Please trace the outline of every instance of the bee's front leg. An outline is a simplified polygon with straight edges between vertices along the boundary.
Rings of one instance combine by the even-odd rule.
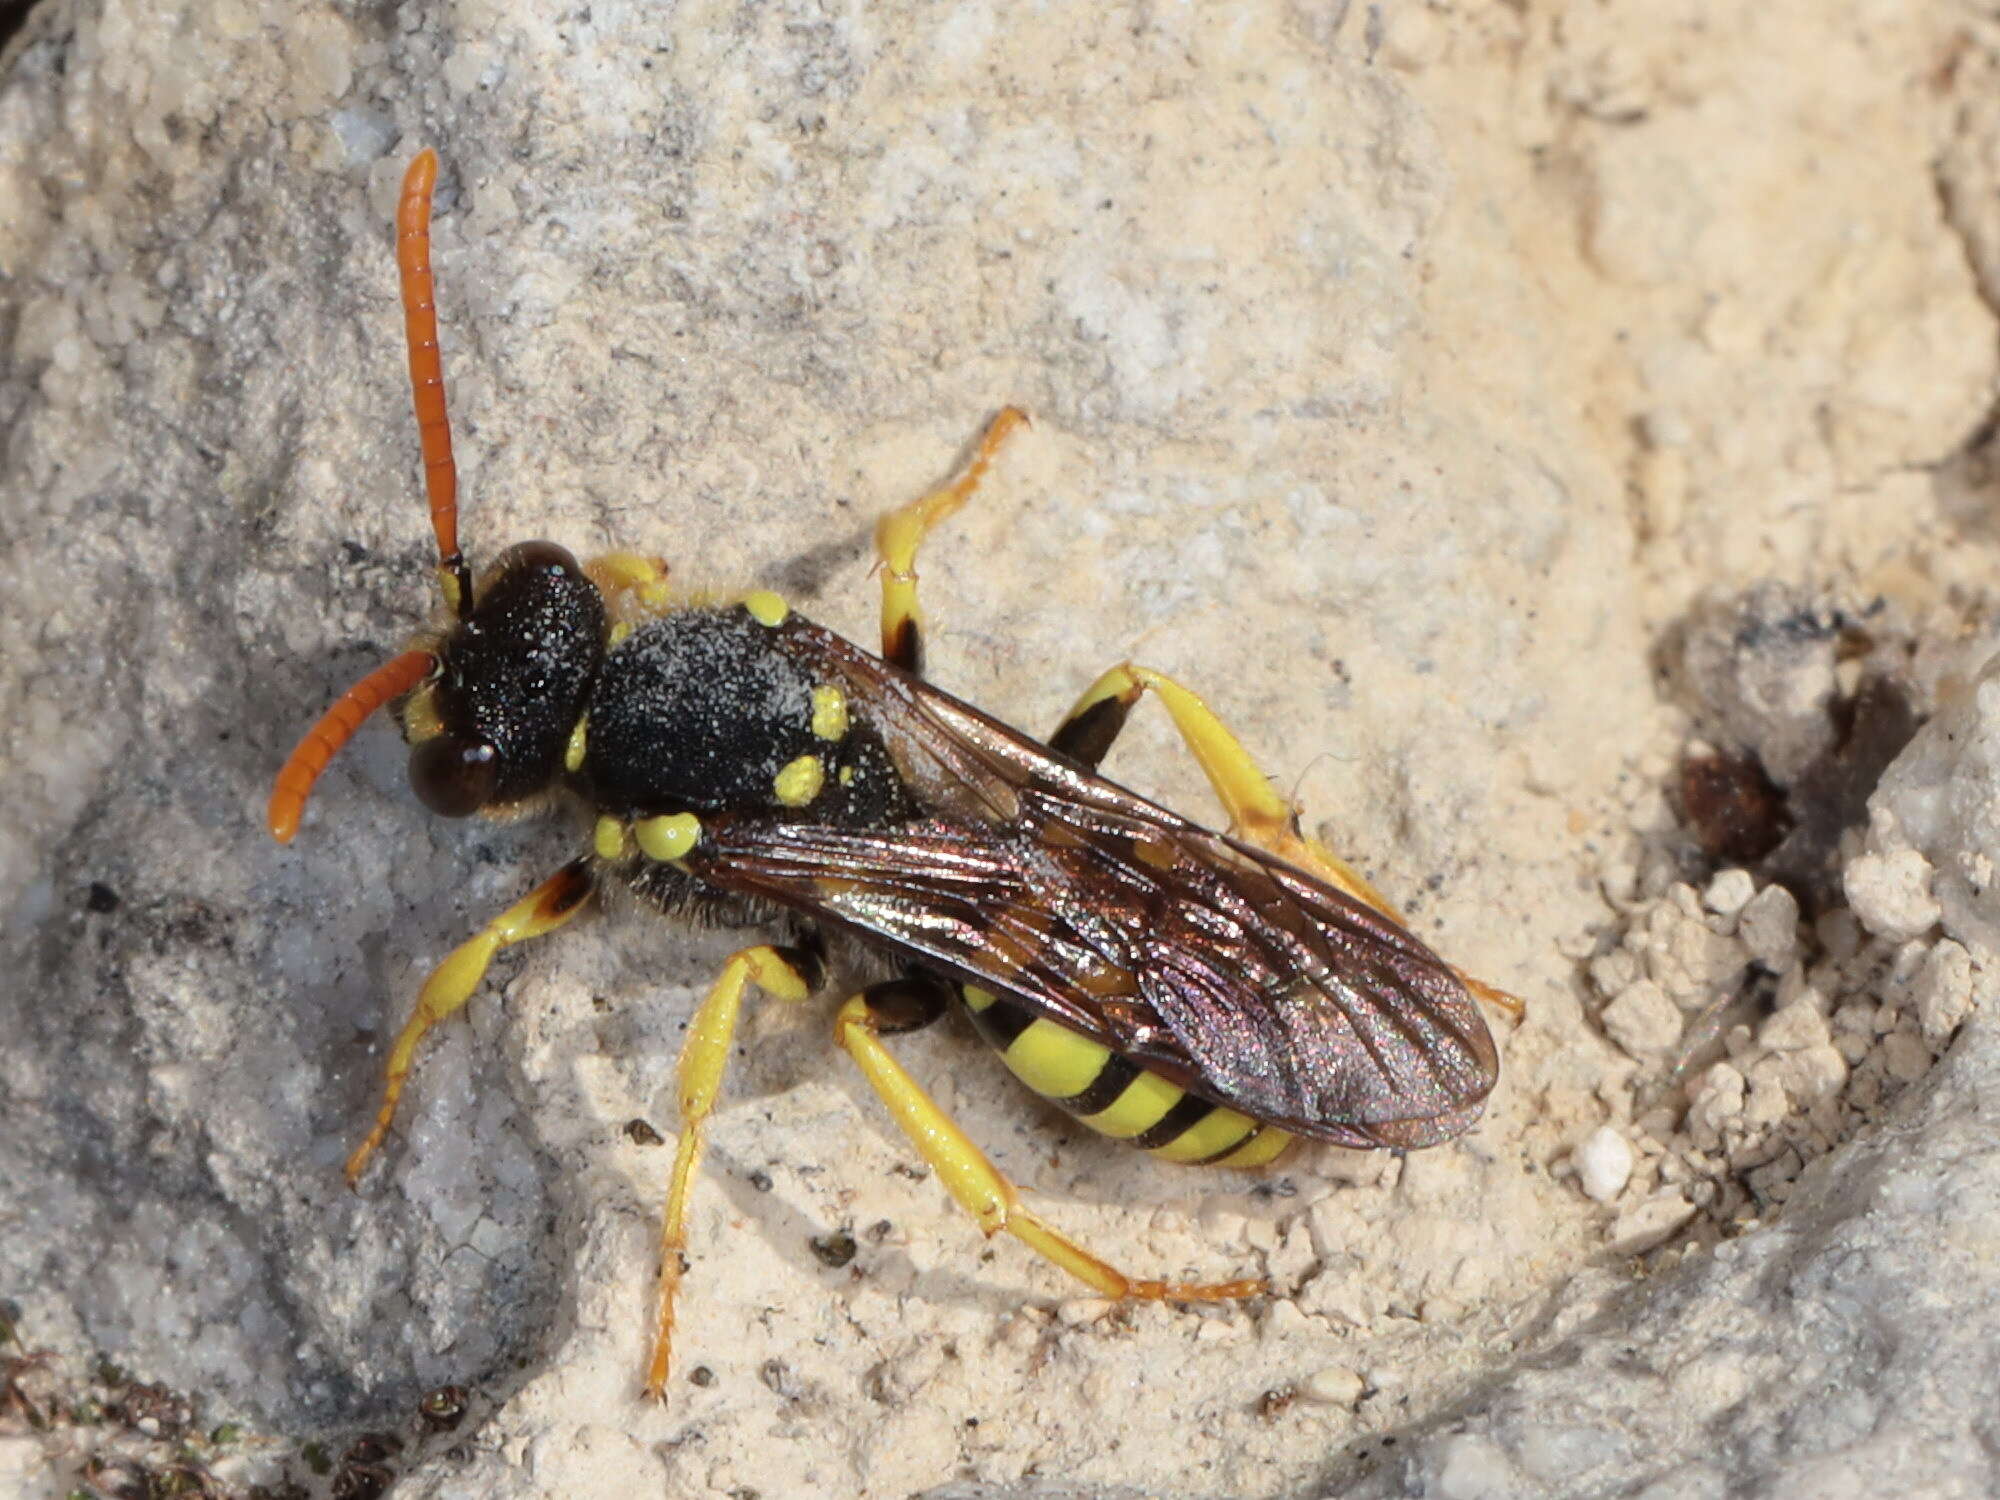
[[[355,1185],[388,1131],[419,1045],[430,1029],[466,1004],[500,948],[551,932],[581,911],[597,886],[592,861],[583,857],[571,862],[446,957],[425,981],[414,1012],[397,1037],[385,1069],[384,1097],[371,1130],[346,1161],[345,1173],[350,1186]]]
[[[740,950],[729,958],[691,1022],[678,1064],[679,1139],[663,1218],[654,1343],[644,1393],[654,1400],[663,1398],[670,1365],[676,1293],[685,1268],[687,1210],[695,1174],[703,1149],[706,1122],[715,1105],[746,988],[752,983],[781,1001],[806,1001],[822,981],[825,963],[816,945],[784,946],[761,945]]]

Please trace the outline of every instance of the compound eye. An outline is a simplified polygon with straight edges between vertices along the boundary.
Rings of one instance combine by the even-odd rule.
[[[427,808],[442,816],[454,818],[469,816],[488,803],[498,786],[500,774],[496,749],[487,743],[462,739],[449,734],[439,734],[412,747],[408,773],[413,788]]]

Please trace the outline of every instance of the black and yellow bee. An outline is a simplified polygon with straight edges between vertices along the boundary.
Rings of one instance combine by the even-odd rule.
[[[397,701],[418,798],[445,817],[507,810],[552,791],[568,792],[596,815],[590,848],[440,963],[391,1051],[379,1117],[346,1166],[352,1183],[383,1140],[421,1037],[468,1000],[498,948],[557,929],[613,879],[658,910],[727,925],[780,924],[786,940],[734,953],[694,1016],[679,1064],[679,1138],[665,1212],[650,1395],[663,1393],[693,1180],[746,988],[801,1002],[823,985],[831,939],[886,960],[886,974],[839,1005],[834,1032],[947,1189],[989,1236],[1004,1230],[1109,1297],[1196,1301],[1248,1297],[1263,1283],[1181,1284],[1127,1277],[1040,1218],[893,1057],[881,1039],[935,1021],[956,998],[1016,1075],[1095,1129],[1174,1161],[1245,1167],[1266,1164],[1299,1135],[1354,1148],[1431,1146],[1474,1122],[1497,1075],[1496,1049],[1473,997],[1506,1001],[1436,957],[1357,872],[1309,837],[1241,746],[1193,692],[1146,667],[1116,666],[1088,689],[1045,743],[1010,728],[924,681],[914,558],[923,535],[970,496],[1022,414],[1003,410],[958,479],[881,522],[882,654],[874,656],[758,591],[722,606],[675,599],[661,561],[618,553],[584,565],[549,541],[515,545],[475,581],[456,544],[456,496],[429,265],[429,214],[438,161],[426,150],[408,169],[398,214],[398,247],[413,383],[445,605],[439,623],[349,691],[303,739],[276,779],[268,825],[281,842],[293,838],[312,785],[339,747],[376,708]],[[1095,774],[1133,704],[1156,693],[1226,808],[1231,834],[1212,833]]]

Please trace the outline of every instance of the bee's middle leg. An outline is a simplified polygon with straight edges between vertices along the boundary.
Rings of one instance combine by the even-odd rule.
[[[1297,808],[1276,793],[1268,776],[1199,696],[1166,674],[1128,662],[1108,670],[1079,698],[1048,741],[1050,747],[1094,770],[1119,736],[1133,706],[1148,691],[1156,693],[1229,816],[1231,833],[1315,874],[1404,927],[1408,921],[1358,870],[1319,841],[1302,833]],[[1481,999],[1518,1017],[1526,1008],[1521,1000],[1458,970],[1459,977]]]
[[[918,605],[915,560],[918,547],[930,529],[953,513],[973,494],[1006,438],[1029,420],[1019,408],[1007,407],[995,416],[985,431],[970,461],[955,480],[883,516],[876,527],[876,544],[882,577],[881,656],[891,663],[916,675],[923,669],[922,617]]]

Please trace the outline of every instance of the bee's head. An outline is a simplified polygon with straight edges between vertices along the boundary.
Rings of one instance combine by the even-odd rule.
[[[602,594],[566,549],[539,540],[510,547],[474,593],[475,604],[434,647],[435,669],[404,703],[401,717],[410,746],[409,777],[418,797],[434,812],[452,818],[519,801],[548,787],[557,775],[605,649],[608,622]]]
[[[397,209],[397,244],[413,392],[448,628],[372,671],[344,694],[302,738],[277,775],[266,818],[272,835],[284,843],[295,835],[312,787],[333,756],[375,709],[401,699],[400,717],[411,748],[409,774],[416,793],[434,812],[455,817],[514,803],[549,786],[558,774],[606,648],[608,621],[603,596],[568,551],[550,542],[530,542],[510,548],[475,588],[457,542],[457,485],[445,403],[430,255],[430,210],[439,162],[427,149],[411,161]]]

